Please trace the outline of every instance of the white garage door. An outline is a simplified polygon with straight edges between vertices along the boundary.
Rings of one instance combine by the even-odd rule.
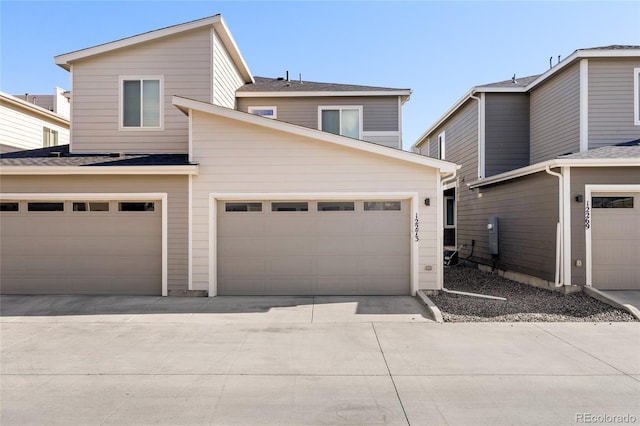
[[[409,202],[405,200],[367,201],[256,201],[248,202],[218,201],[217,251],[218,255],[218,292],[222,295],[405,295],[410,293],[410,237]]]
[[[591,230],[592,254],[592,285],[596,288],[608,290],[617,290],[640,289],[640,193],[592,193],[592,226]]]
[[[18,201],[3,201],[0,205],[1,292],[5,294],[108,294],[131,295],[161,295],[162,283],[161,202],[148,200],[130,201],[82,201],[66,200],[52,201],[22,200]]]

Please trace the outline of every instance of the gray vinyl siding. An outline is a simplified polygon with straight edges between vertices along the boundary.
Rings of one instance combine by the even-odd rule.
[[[588,95],[589,137],[589,150],[612,144],[634,140],[640,138],[640,126],[634,125],[634,68],[640,68],[640,58],[611,58],[603,59],[589,58],[588,75],[589,88]]]
[[[562,154],[579,152],[580,148],[580,66],[578,62],[562,71],[552,79],[533,89],[530,94],[530,163],[533,164],[552,159]]]
[[[465,251],[460,255],[466,256],[470,255],[471,240],[475,240],[472,260],[487,265],[494,265],[492,257],[489,253],[487,223],[489,217],[497,216],[499,220],[499,255],[495,261],[495,266],[500,269],[518,272],[552,281],[555,277],[555,252],[556,230],[558,219],[558,178],[541,172],[504,183],[469,191],[462,189],[470,194],[470,202],[465,210],[464,227],[464,241],[467,245]]]
[[[485,177],[491,176],[529,165],[529,94],[510,94],[486,93],[485,98]]]
[[[318,130],[318,106],[350,105],[363,107],[363,131],[399,131],[399,113],[397,96],[377,96],[375,97],[315,97],[265,98],[238,98],[238,110],[247,112],[249,106],[276,106],[278,120]]]
[[[640,167],[613,167],[583,168],[573,167],[571,170],[571,181],[570,185],[571,197],[571,243],[572,285],[586,285],[586,275],[585,268],[576,266],[575,261],[579,259],[585,264],[586,253],[585,230],[585,221],[584,202],[580,203],[573,201],[578,194],[584,196],[585,192],[585,185],[590,184],[640,184]]]
[[[2,189],[4,193],[122,193],[129,192],[133,193],[152,192],[157,193],[164,192],[168,193],[168,290],[186,290],[188,281],[188,176],[45,176],[2,176]],[[112,252],[117,253],[119,247],[114,247]]]
[[[213,62],[212,66],[213,72],[213,98],[212,103],[232,109],[235,108],[235,91],[242,86],[244,82],[241,76],[223,44],[215,32],[213,30]]]
[[[77,62],[72,65],[72,81],[73,91],[72,106],[73,126],[71,147],[74,153],[119,152],[186,153],[188,149],[188,118],[171,104],[172,96],[177,95],[208,102],[211,97],[211,66],[212,58],[210,28],[205,28],[115,51]],[[164,130],[119,130],[119,76],[152,76],[163,75],[164,91]]]

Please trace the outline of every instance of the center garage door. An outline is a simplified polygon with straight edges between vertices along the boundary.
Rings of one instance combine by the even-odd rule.
[[[409,201],[405,200],[367,201],[310,201],[261,201],[249,202],[219,201],[217,207],[218,294],[223,295],[410,295],[410,243]]]
[[[2,202],[0,215],[1,265],[1,292],[5,294],[106,294],[129,295],[160,295],[162,290],[162,275],[161,201],[87,201],[59,200],[42,202],[33,200]]]
[[[592,285],[596,288],[606,290],[640,290],[640,193],[592,193],[592,227],[591,231],[592,255]]]

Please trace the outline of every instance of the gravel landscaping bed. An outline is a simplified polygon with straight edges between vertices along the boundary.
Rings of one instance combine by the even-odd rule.
[[[601,302],[581,292],[566,295],[508,280],[497,275],[470,267],[460,265],[444,268],[444,286],[449,290],[462,291],[504,297],[506,301],[495,300],[442,293],[436,296],[428,296],[441,311],[445,322],[620,322],[635,321],[634,317],[628,313]]]

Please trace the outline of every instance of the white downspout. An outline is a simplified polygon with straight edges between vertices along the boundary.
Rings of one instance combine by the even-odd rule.
[[[552,172],[548,164],[545,169],[546,173],[558,177],[559,187],[559,217],[556,229],[556,260],[555,283],[554,282],[555,287],[560,287],[564,285],[561,278],[564,276],[563,271],[563,264],[562,260],[564,251],[564,244],[563,231],[564,227],[563,220],[564,215],[563,202],[563,175],[560,173]]]

